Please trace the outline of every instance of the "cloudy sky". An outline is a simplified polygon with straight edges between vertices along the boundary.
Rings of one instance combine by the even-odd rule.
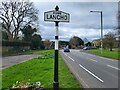
[[[43,39],[47,39],[54,40],[55,30],[54,22],[45,22],[44,19],[44,12],[54,10],[55,6],[58,5],[61,11],[62,11],[66,12],[70,14],[70,21],[69,23],[65,23],[61,22],[59,24],[59,40],[69,41],[69,39],[73,36],[77,36],[83,39],[86,38],[90,41],[100,38],[100,13],[90,13],[91,10],[98,10],[103,12],[103,34],[105,34],[110,31],[115,31],[114,28],[117,27],[117,21],[118,3],[116,2],[37,2],[39,1],[31,0],[34,2],[35,8],[37,8],[39,11],[39,20],[40,28],[39,32],[41,35]]]

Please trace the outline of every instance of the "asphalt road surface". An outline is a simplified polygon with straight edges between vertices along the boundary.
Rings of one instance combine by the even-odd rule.
[[[118,75],[118,71],[120,71],[120,68],[118,66],[118,60],[109,59],[107,58],[101,57],[86,53],[82,51],[78,50],[71,50],[71,52],[63,52],[63,50],[60,50],[60,53],[62,57],[68,66],[69,68],[79,81],[83,86],[85,88],[117,88],[119,87],[118,82],[119,80],[120,82],[120,77]]]
[[[19,56],[14,56],[2,57],[2,66],[1,64],[0,69],[4,69],[17,64],[21,63],[36,57],[41,56],[39,55],[17,55]]]

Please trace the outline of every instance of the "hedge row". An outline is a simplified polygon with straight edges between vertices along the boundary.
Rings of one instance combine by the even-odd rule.
[[[2,41],[2,46],[30,46],[30,43],[29,42],[17,41]],[[1,45],[1,44],[0,43],[0,45]]]

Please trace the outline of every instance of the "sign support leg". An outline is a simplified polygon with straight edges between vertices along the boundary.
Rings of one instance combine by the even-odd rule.
[[[58,90],[59,88],[58,75],[58,23],[60,22],[55,22],[56,30],[56,31],[55,35],[56,33],[55,38],[55,51],[54,64],[54,79],[53,86],[54,90]]]

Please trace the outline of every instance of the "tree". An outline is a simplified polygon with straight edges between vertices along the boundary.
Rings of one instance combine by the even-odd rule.
[[[6,32],[4,31],[2,31],[2,40],[8,40],[8,36]]]
[[[37,17],[38,11],[35,9],[34,8],[33,3],[27,2],[14,2],[10,1],[8,2],[2,2],[0,5],[0,22],[2,23],[2,27],[6,32],[8,36],[9,40],[17,40],[18,35],[20,30],[22,30],[19,28],[24,28],[28,25],[32,24],[32,25],[34,24],[35,25],[38,19],[38,15]]]
[[[29,25],[27,26],[23,29],[21,29],[22,32],[24,36],[23,39],[25,41],[29,41],[30,42],[34,33],[38,31],[37,30],[36,28],[33,28]]]
[[[92,42],[88,42],[84,45],[89,46],[93,45],[90,43]]]
[[[80,38],[76,36],[75,36],[73,37],[69,40],[69,43],[72,48],[73,47],[77,47],[83,45],[84,45],[84,41]]]
[[[38,31],[37,30],[36,28],[31,28],[33,27],[29,25],[27,26],[23,29],[21,29],[22,32],[24,36],[23,37],[23,41],[30,42],[31,43],[31,47],[30,45],[31,49],[38,49],[42,48],[43,50],[44,46],[45,45],[43,45],[41,36],[37,34],[34,33]]]
[[[67,46],[68,44],[69,46],[69,42],[67,41],[59,41],[59,47],[62,48]],[[71,48],[70,45],[69,48]]]
[[[105,37],[103,41],[104,47],[106,47],[110,49],[111,52],[115,42],[115,34],[113,32],[109,32],[105,35],[103,36]]]
[[[41,42],[42,39],[40,35],[34,34],[31,39],[31,49],[40,49],[42,46],[42,40]]]

